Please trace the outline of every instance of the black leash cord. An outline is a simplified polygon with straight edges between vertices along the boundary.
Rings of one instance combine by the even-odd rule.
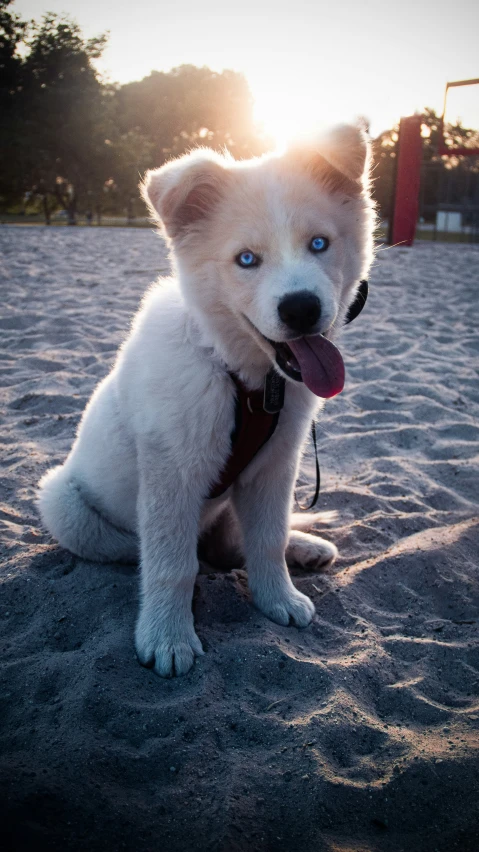
[[[368,296],[369,289],[367,280],[361,280],[356,295],[355,300],[349,308],[345,321],[346,325],[356,318],[363,309]],[[316,505],[319,496],[320,488],[320,470],[318,456],[316,434],[316,424],[313,418],[311,431],[315,453],[316,479],[316,486],[312,502],[308,505],[304,506],[300,505],[296,498],[296,492],[295,495],[296,503],[301,511],[308,511]]]
[[[301,505],[298,501],[295,494],[295,498],[299,508],[302,511],[308,511],[316,505],[319,496],[320,488],[320,469],[318,457],[316,430],[316,424],[314,418],[311,427],[311,433],[314,447],[315,455],[316,481],[316,485],[314,495],[310,504],[308,505]]]

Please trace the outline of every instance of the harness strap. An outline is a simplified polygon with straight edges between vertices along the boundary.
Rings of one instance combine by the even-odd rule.
[[[231,451],[218,481],[209,493],[209,498],[215,498],[224,493],[243,471],[274,433],[279,419],[279,412],[273,413],[266,412],[263,407],[264,399],[264,390],[249,391],[235,374],[229,373],[236,386],[235,426],[231,436]]]

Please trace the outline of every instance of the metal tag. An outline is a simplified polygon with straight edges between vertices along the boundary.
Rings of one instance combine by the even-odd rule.
[[[272,414],[278,413],[282,408],[284,404],[285,384],[285,379],[272,367],[266,375],[264,385],[264,392],[263,407],[265,412]]]

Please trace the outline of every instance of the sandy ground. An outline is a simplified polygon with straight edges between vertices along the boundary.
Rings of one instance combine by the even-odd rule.
[[[329,403],[318,427],[323,485],[320,508],[338,510],[338,518],[327,532],[340,548],[339,562],[327,574],[294,576],[298,587],[314,599],[318,616],[306,631],[274,625],[250,606],[244,572],[206,572],[199,575],[194,606],[198,633],[208,651],[187,677],[164,682],[136,663],[132,638],[138,595],[135,569],[83,562],[58,548],[39,527],[33,492],[40,474],[67,454],[82,410],[96,382],[106,374],[142,292],[167,263],[161,241],[149,231],[114,229],[88,230],[4,227],[0,231],[2,253],[0,375],[2,389],[0,509],[2,540],[0,618],[0,840],[5,850],[127,850],[131,852],[390,852],[476,852],[479,848],[479,680],[477,536],[478,460],[479,248],[428,244],[378,254],[367,310],[343,333],[348,379],[344,394]],[[313,468],[307,460],[299,495],[311,493]]]

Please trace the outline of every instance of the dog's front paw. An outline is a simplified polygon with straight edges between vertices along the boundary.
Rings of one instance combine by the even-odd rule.
[[[186,674],[191,668],[194,662],[195,656],[203,655],[202,645],[194,629],[193,621],[174,621],[160,617],[145,609],[140,613],[136,628],[135,637],[136,650],[139,661],[142,665],[153,669],[159,676],[166,677]]]
[[[310,598],[296,589],[292,583],[289,583],[279,589],[271,589],[255,593],[253,597],[256,606],[273,621],[282,625],[288,625],[292,623],[299,627],[306,627],[311,621],[315,613],[315,608]]]

